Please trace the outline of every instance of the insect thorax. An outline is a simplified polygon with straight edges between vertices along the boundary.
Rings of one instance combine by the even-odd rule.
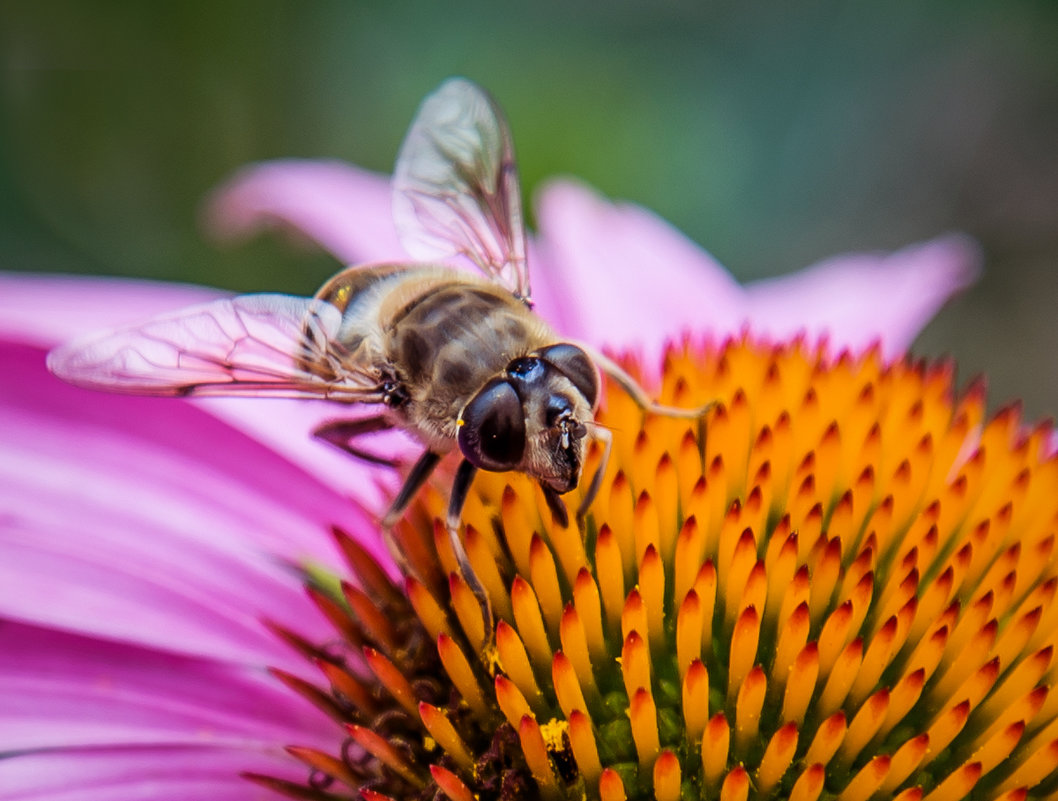
[[[363,365],[397,381],[396,391],[403,402],[394,410],[426,439],[436,444],[454,437],[456,419],[464,404],[485,382],[502,371],[512,359],[554,341],[555,337],[545,323],[502,287],[468,273],[435,266],[384,265],[347,271],[329,282],[319,294],[344,311],[340,340]]]
[[[487,286],[465,284],[460,282],[438,287],[425,294],[394,317],[387,341],[390,359],[406,382],[411,398],[430,407],[432,417],[443,413],[454,420],[464,403],[491,378],[501,372],[513,358],[523,355],[545,343],[549,337],[543,324],[521,304],[503,291]]]

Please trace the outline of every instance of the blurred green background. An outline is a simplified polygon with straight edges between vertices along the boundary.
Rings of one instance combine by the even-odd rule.
[[[989,375],[993,406],[1021,396],[1032,418],[1058,412],[1058,321],[1058,4],[1049,0],[963,0],[959,2],[609,2],[286,2],[279,0],[151,2],[9,0],[0,6],[0,269],[128,275],[199,282],[232,289],[311,293],[337,266],[328,256],[268,236],[226,250],[205,239],[197,215],[208,190],[245,162],[287,156],[340,158],[386,172],[420,98],[448,75],[465,74],[489,88],[504,105],[514,129],[526,193],[548,174],[576,173],[611,196],[639,201],[674,222],[744,280],[779,274],[846,250],[891,249],[951,230],[967,231],[983,244],[987,259],[984,279],[937,317],[915,346],[919,354],[956,356],[963,382],[978,371]]]

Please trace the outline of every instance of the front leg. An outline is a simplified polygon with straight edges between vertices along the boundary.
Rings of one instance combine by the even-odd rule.
[[[692,409],[687,409],[665,405],[652,400],[639,383],[615,361],[589,346],[581,346],[595,362],[598,368],[618,384],[621,388],[643,411],[673,418],[697,420],[698,447],[701,458],[705,459],[707,430],[705,423],[705,416],[717,406],[717,401],[711,401]],[[583,502],[578,512],[578,519],[586,510],[586,506]],[[607,457],[609,452],[609,444],[607,444]]]
[[[578,344],[592,359],[601,371],[614,380],[629,397],[644,411],[673,418],[700,420],[716,406],[716,401],[711,401],[699,407],[688,409],[660,404],[653,400],[631,375],[620,366],[617,362],[590,346]]]
[[[568,528],[569,522],[569,515],[566,506],[559,493],[541,481],[539,485],[543,492],[546,502],[554,520],[562,528]]]
[[[578,528],[582,527],[583,521],[600,488],[611,454],[613,438],[610,431],[600,426],[593,426],[592,434],[595,438],[603,443],[603,452],[598,466],[594,472],[590,483],[577,509],[576,516],[578,523]]]
[[[408,564],[398,543],[394,540],[392,529],[403,514],[412,500],[439,463],[441,455],[427,449],[417,460],[397,495],[391,503],[381,522],[381,528],[386,547],[403,572],[409,573]]]
[[[459,534],[460,519],[469,491],[478,468],[464,458],[457,469],[450,496],[446,520],[446,527],[452,549],[461,573],[479,601],[485,626],[486,638],[491,638],[493,629],[494,619],[488,595],[469,562],[466,552]]]
[[[382,520],[382,527],[387,531],[391,529],[401,517],[416,494],[435,469],[442,456],[428,449],[417,460],[397,495],[392,502]]]

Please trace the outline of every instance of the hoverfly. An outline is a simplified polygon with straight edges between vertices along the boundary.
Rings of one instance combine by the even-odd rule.
[[[418,262],[352,266],[330,279],[312,299],[266,293],[218,300],[59,347],[48,355],[48,368],[67,382],[95,389],[159,396],[288,396],[377,405],[377,415],[325,424],[313,434],[356,456],[378,460],[355,445],[361,435],[396,427],[411,433],[425,447],[381,522],[388,533],[445,454],[458,447],[463,459],[456,470],[447,512],[447,525],[462,572],[488,608],[458,536],[460,514],[476,471],[521,471],[538,480],[554,516],[566,527],[569,518],[560,496],[578,486],[589,437],[601,441],[604,454],[577,513],[582,517],[596,493],[610,451],[611,433],[594,424],[602,369],[646,411],[700,420],[708,407],[690,410],[658,406],[618,364],[587,346],[563,341],[532,310],[520,192],[509,129],[497,104],[477,85],[459,78],[448,80],[424,100],[400,150],[394,174],[393,211],[403,245]],[[441,263],[458,256],[471,260],[482,276]]]

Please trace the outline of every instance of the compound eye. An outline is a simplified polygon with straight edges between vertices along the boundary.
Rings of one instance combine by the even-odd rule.
[[[502,379],[493,379],[471,399],[461,414],[457,438],[460,449],[466,459],[479,468],[490,471],[504,471],[513,469],[520,464],[526,445],[526,430],[524,413],[521,401],[509,382]]]
[[[509,363],[506,369],[507,375],[513,378],[517,378],[527,382],[531,382],[540,378],[543,372],[544,366],[539,358],[532,356],[526,356],[515,359]]]
[[[595,364],[581,348],[568,343],[561,343],[539,350],[539,356],[566,376],[584,397],[590,406],[594,408],[599,392],[599,377]]]

